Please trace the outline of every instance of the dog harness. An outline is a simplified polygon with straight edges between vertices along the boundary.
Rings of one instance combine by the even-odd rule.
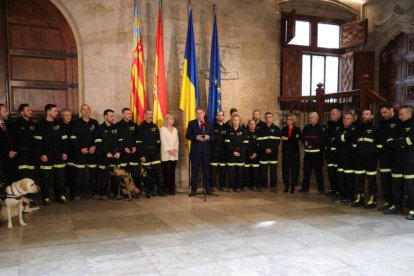
[[[16,186],[16,194],[13,190],[13,187],[10,186],[6,188],[6,199],[8,198],[17,199],[15,200],[20,200],[23,196],[23,195]],[[9,191],[9,190],[10,190],[10,194]],[[11,189],[7,189],[9,188]]]

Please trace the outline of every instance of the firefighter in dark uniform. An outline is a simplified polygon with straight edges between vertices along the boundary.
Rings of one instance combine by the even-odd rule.
[[[343,124],[341,116],[341,111],[337,109],[332,109],[330,112],[330,119],[327,124],[327,136],[325,158],[327,163],[327,167],[328,177],[330,185],[330,191],[327,193],[331,195],[336,195],[339,191],[337,187],[338,177],[338,155],[337,148],[332,145],[332,140],[337,137],[340,131],[343,127]]]
[[[261,185],[260,189],[266,189],[268,184],[268,167],[270,170],[270,187],[272,192],[277,193],[277,174],[278,152],[278,148],[280,143],[281,129],[273,123],[273,114],[270,112],[265,112],[265,121],[266,125],[258,131],[258,137],[257,139],[259,147],[259,160],[261,169]]]
[[[72,183],[71,188],[71,198],[75,201],[79,201],[81,192],[86,190],[87,187],[90,193],[96,198],[100,198],[100,191],[98,191],[97,182],[98,177],[97,174],[97,161],[96,157],[95,134],[99,124],[95,119],[90,118],[91,111],[89,105],[83,104],[80,109],[81,117],[80,117],[73,121],[72,125],[70,138],[72,154],[72,160],[75,171],[75,179]]]
[[[383,206],[378,208],[382,212],[393,204],[392,189],[392,162],[393,150],[387,142],[390,139],[392,139],[399,123],[398,116],[394,111],[393,105],[389,102],[385,102],[380,104],[378,108],[380,112],[382,119],[379,124],[378,129],[378,141],[377,146],[379,158],[381,181],[382,193],[384,198],[384,202]]]
[[[377,132],[376,128],[373,124],[373,115],[371,110],[363,110],[361,118],[361,122],[357,130],[355,154],[355,164],[354,177],[355,185],[354,190],[355,194],[355,198],[351,206],[356,207],[362,206],[364,205],[365,177],[368,179],[368,190],[369,196],[367,204],[365,206],[367,208],[376,208],[377,186],[377,182],[376,182],[378,158],[376,145],[377,141]]]
[[[72,111],[68,109],[63,109],[61,112],[61,124],[63,128],[65,133],[68,137],[68,148],[66,164],[65,169],[65,180],[66,190],[67,190],[66,194],[70,194],[72,193],[71,189],[75,180],[75,169],[73,161],[72,150],[70,140],[71,127],[72,117]]]
[[[12,127],[8,118],[9,114],[6,105],[0,103],[0,164],[1,165],[0,170],[5,178],[6,184],[10,184],[16,180],[16,170],[17,172],[16,153],[12,138]]]
[[[155,180],[157,190],[156,195],[161,196],[165,196],[164,188],[160,180],[161,165],[160,152],[160,136],[158,127],[153,122],[153,112],[150,110],[146,110],[144,114],[144,121],[140,124],[138,128],[137,151],[138,157],[142,164]]]
[[[326,127],[319,123],[319,116],[315,111],[309,114],[308,120],[309,124],[305,126],[302,132],[302,141],[304,145],[304,152],[305,150],[304,159],[303,177],[302,188],[298,191],[304,193],[309,193],[310,181],[312,170],[314,168],[316,176],[318,190],[320,194],[324,194],[324,181],[322,169],[323,163],[323,150],[325,146],[326,138]]]
[[[340,203],[348,204],[352,203],[353,199],[354,171],[354,159],[355,155],[354,153],[354,149],[356,145],[356,137],[357,131],[356,127],[353,123],[353,113],[348,112],[343,115],[343,128],[339,130],[337,136],[331,142],[331,147],[337,147],[338,166],[337,171],[338,169],[337,188],[338,196],[334,200],[335,202]]]
[[[230,112],[230,118],[225,124],[228,129],[231,129],[232,128],[231,123],[231,119],[234,115],[238,115],[238,110],[235,108],[231,108],[229,114]],[[245,126],[246,125],[242,124],[242,127],[245,128]]]
[[[259,150],[257,138],[257,127],[255,122],[252,118],[248,122],[247,134],[248,144],[246,151],[245,166],[245,178],[247,182],[247,187],[251,190],[257,192],[260,185],[260,166],[258,152]]]
[[[104,116],[104,122],[100,125],[98,127],[95,134],[95,141],[98,164],[98,183],[100,196],[100,200],[106,201],[108,198],[108,190],[110,185],[108,171],[112,167],[114,167],[119,164],[119,160],[123,146],[122,139],[117,128],[114,123],[115,119],[114,111],[110,109],[106,109],[103,114]],[[114,195],[117,187],[111,187]]]
[[[42,173],[41,197],[44,205],[50,205],[50,196],[52,185],[54,185],[54,191],[58,202],[63,203],[68,203],[65,194],[65,170],[67,158],[68,146],[68,137],[63,128],[60,122],[56,120],[58,113],[58,111],[55,104],[47,104],[44,109],[46,113],[46,118],[40,121],[36,130],[34,138],[35,138],[37,150],[40,156],[40,169]]]
[[[119,166],[124,168],[130,172],[136,184],[142,189],[140,185],[139,175],[140,171],[139,162],[137,154],[138,125],[132,121],[132,111],[128,108],[122,109],[122,114],[123,118],[116,125],[118,129],[123,140],[123,149],[121,153],[120,161]]]
[[[241,190],[240,176],[243,176],[243,171],[245,163],[246,148],[249,142],[246,135],[246,130],[240,126],[241,120],[239,115],[233,115],[231,122],[231,129],[228,129],[225,140],[225,144],[228,175],[229,191],[233,191],[240,192]]]
[[[211,176],[210,183],[211,187],[215,192],[215,189],[223,190],[227,188],[226,185],[226,155],[224,151],[224,142],[227,130],[228,129],[224,123],[224,111],[218,110],[216,117],[216,122],[213,126],[213,130],[216,138],[212,143],[212,152],[210,162]]]
[[[287,117],[287,126],[283,127],[281,136],[282,142],[282,173],[283,181],[285,186],[284,193],[288,192],[290,186],[290,193],[294,193],[295,188],[298,183],[300,162],[300,155],[299,142],[301,138],[301,132],[299,127],[297,127],[297,120],[295,114],[289,114]]]
[[[32,111],[31,107],[27,104],[21,104],[18,109],[20,116],[15,122],[13,128],[13,139],[15,147],[17,154],[17,166],[19,179],[24,178],[28,178],[35,179],[36,176],[35,171],[36,160],[35,155],[35,142],[34,137],[36,125],[32,120]]]
[[[388,142],[393,150],[392,185],[393,204],[388,208],[384,209],[383,214],[401,214],[403,211],[404,186],[407,186],[410,201],[409,208],[409,212],[405,219],[414,220],[414,140],[414,121],[412,117],[413,109],[408,106],[402,106],[399,111],[399,116],[400,122],[397,127],[394,137],[388,140]]]
[[[256,131],[260,130],[261,128],[265,126],[265,122],[264,122],[261,120],[260,119],[261,114],[259,110],[255,109],[254,111],[253,109],[252,115],[252,119],[255,123],[256,127]],[[245,127],[248,128],[248,126]]]

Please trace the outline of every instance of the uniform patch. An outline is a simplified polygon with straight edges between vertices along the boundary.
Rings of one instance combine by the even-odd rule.
[[[131,126],[130,125],[129,130],[134,131],[135,130],[135,126]]]
[[[90,129],[89,127],[90,131],[94,131],[95,129],[95,125],[91,125]]]
[[[35,126],[33,125],[32,125],[28,128],[30,128],[30,130],[34,131],[35,130]]]
[[[151,131],[155,132],[157,130],[155,129],[157,128],[153,127],[152,126]]]
[[[61,128],[60,127],[59,125],[55,125],[53,128],[53,130],[57,131]]]
[[[117,133],[117,129],[113,129],[112,131],[111,129],[111,133],[116,134]]]

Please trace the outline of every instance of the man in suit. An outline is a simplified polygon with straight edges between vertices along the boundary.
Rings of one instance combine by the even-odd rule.
[[[196,196],[198,175],[200,165],[202,164],[203,166],[204,189],[206,194],[211,194],[210,189],[210,175],[209,168],[211,153],[211,142],[214,141],[214,131],[212,126],[206,123],[204,119],[205,113],[204,109],[200,107],[195,109],[196,115],[196,119],[189,122],[186,135],[186,139],[191,141],[190,155],[191,163],[191,191],[189,196]]]
[[[5,178],[6,184],[10,184],[16,180],[16,173],[17,169],[16,164],[16,157],[17,153],[14,149],[11,132],[10,133],[11,127],[9,123],[8,118],[9,113],[5,104],[0,104],[0,157],[1,171]]]

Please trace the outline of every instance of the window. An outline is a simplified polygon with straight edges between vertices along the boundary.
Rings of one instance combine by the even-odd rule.
[[[287,44],[293,45],[310,46],[310,22],[297,20],[295,23],[295,37]]]
[[[344,51],[340,48],[341,26],[344,22],[343,20],[306,15],[297,14],[294,9],[289,13],[285,13],[282,19],[284,23],[282,26],[282,72],[281,76],[282,80],[282,96],[306,96],[315,95],[315,91],[318,83],[324,84],[325,93],[334,93],[339,91],[340,85],[339,72],[340,62],[340,58]]]
[[[339,67],[339,57],[335,56],[331,56],[312,54],[302,54],[302,96],[315,95],[315,91],[317,83],[321,83],[325,84],[325,93],[333,93],[338,91]]]
[[[318,23],[317,47],[328,48],[339,49],[339,35],[340,29],[339,25],[327,24],[322,23]]]

